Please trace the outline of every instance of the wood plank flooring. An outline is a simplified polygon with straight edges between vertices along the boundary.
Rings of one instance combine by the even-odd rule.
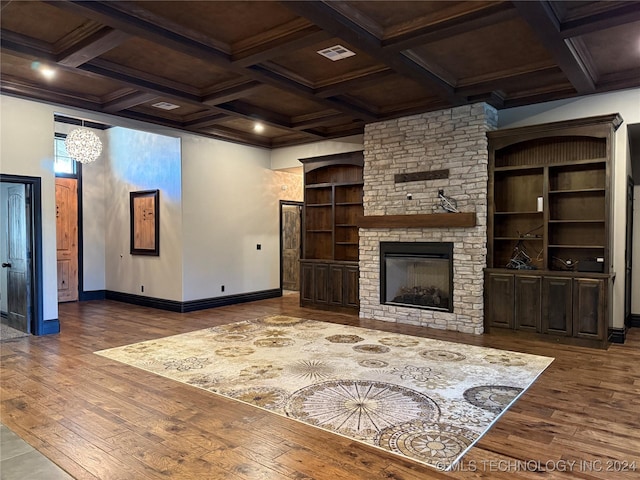
[[[12,340],[1,345],[1,421],[76,479],[228,479],[232,480],[441,479],[447,478],[624,479],[640,478],[640,330],[632,329],[625,344],[599,350],[553,344],[501,335],[475,336],[365,320],[356,316],[299,308],[296,295],[185,314],[179,314],[108,301],[60,304],[61,334]],[[278,313],[464,343],[552,356],[557,360],[466,455],[456,471],[445,473],[299,423],[96,355],[93,351]],[[622,471],[634,465],[637,471]]]

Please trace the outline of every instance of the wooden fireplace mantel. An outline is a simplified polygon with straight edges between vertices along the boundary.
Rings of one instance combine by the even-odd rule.
[[[437,228],[460,227],[472,227],[476,226],[476,212],[462,212],[460,213],[444,213],[424,214],[402,215],[391,215],[363,216],[358,219],[358,227],[363,228]]]

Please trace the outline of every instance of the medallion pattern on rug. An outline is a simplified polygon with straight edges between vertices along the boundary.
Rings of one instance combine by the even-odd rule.
[[[275,315],[95,352],[102,356],[225,396],[376,447],[431,466],[451,466],[483,435],[503,412],[526,390],[553,360],[552,358],[479,347],[279,315]]]

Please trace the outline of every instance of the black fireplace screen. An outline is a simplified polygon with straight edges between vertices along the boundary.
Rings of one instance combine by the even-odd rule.
[[[415,242],[380,242],[381,266],[381,303],[393,305],[452,312],[453,308],[453,243]]]

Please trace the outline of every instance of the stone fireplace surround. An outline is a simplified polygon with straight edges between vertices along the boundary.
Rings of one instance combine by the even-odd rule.
[[[382,228],[372,227],[360,228],[359,263],[360,317],[477,334],[483,333],[484,300],[483,294],[486,260],[488,153],[486,132],[497,127],[497,111],[487,104],[479,103],[366,125],[364,137],[364,216],[437,214],[438,190],[442,189],[447,196],[456,199],[459,212],[475,212],[476,222],[474,227]],[[380,243],[384,242],[453,242],[453,313],[381,304],[380,293]],[[397,183],[394,175],[438,170],[449,169],[449,178]]]

